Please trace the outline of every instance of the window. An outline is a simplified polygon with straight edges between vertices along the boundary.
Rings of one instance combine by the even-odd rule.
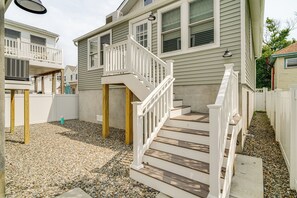
[[[146,6],[152,3],[154,1],[152,0],[144,0],[144,6]]]
[[[88,45],[89,55],[88,62],[89,60],[88,66],[89,70],[95,69],[102,68],[104,64],[104,44],[110,44],[111,42],[111,31],[109,31],[98,35],[88,40]]]
[[[181,16],[180,7],[162,14],[162,52],[168,52],[178,50],[182,49],[181,48],[181,25],[180,20]]]
[[[46,46],[46,39],[44,38],[32,35],[30,37],[31,43],[35,44],[40,45]]]
[[[76,74],[76,80],[78,80],[78,74]]]
[[[61,81],[61,76],[57,76],[57,80],[60,81]]]
[[[189,47],[192,47],[199,46],[211,43],[215,42],[214,41],[214,27],[213,6],[213,0],[198,0],[191,3],[190,2],[189,11],[189,23],[190,43]]]
[[[71,81],[73,80],[73,75],[70,75]]]
[[[5,29],[5,37],[15,39],[19,39],[21,36],[21,32],[13,30],[6,28]]]
[[[66,81],[66,76],[64,76],[64,81]]]
[[[169,6],[159,9],[157,18],[158,22],[158,56],[163,57],[176,55],[221,47],[220,46],[220,1],[212,0],[184,0],[169,5]]]
[[[286,59],[286,68],[288,68],[297,67],[297,58],[289,58],[291,59]]]

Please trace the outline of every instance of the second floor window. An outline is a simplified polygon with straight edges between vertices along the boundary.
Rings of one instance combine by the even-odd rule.
[[[76,80],[78,80],[78,74],[76,74]]]
[[[154,1],[152,0],[144,0],[144,6],[146,6],[152,3]]]
[[[73,80],[73,75],[70,75],[71,81]]]
[[[31,43],[35,44],[40,45],[46,46],[46,39],[44,38],[32,35],[30,37]]]
[[[17,39],[21,38],[21,32],[6,28],[5,29],[5,37],[13,39]]]

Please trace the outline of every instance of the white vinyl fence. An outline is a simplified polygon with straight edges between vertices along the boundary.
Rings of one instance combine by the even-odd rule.
[[[297,85],[291,87],[289,91],[276,90],[274,91],[268,91],[267,88],[263,88],[262,91],[257,91],[256,96],[256,111],[266,111],[267,115],[270,120],[271,124],[275,131],[276,139],[279,143],[290,174],[290,188],[297,190]],[[264,108],[262,107],[264,103]]]
[[[58,121],[60,120],[61,116],[63,116],[65,120],[78,119],[78,95],[30,95],[30,124],[34,124]],[[24,124],[24,98],[22,94],[15,94],[15,126],[20,126]],[[10,127],[10,95],[5,95],[5,127]]]

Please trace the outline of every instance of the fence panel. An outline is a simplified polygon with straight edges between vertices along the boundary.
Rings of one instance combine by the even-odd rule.
[[[257,89],[256,92],[255,96],[256,102],[255,100],[256,104],[256,111],[264,111],[266,110],[265,103],[266,99],[264,90],[266,89]]]
[[[78,119],[78,95],[30,95],[30,124],[34,124],[50,122],[57,121],[63,116],[65,120],[74,119]],[[15,125],[20,126],[24,124],[24,99],[23,95],[16,94],[15,99]],[[5,127],[10,127],[10,95],[5,95]]]

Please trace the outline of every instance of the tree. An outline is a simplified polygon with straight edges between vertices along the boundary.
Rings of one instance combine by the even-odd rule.
[[[286,47],[295,42],[295,40],[288,40],[288,36],[289,36],[291,31],[293,30],[296,23],[296,21],[287,21],[287,23],[286,27],[282,29],[279,21],[273,19],[267,18],[265,27],[266,31],[263,43],[264,43],[264,45],[262,49],[262,55],[257,61],[256,73],[257,77],[256,80],[256,84],[257,88],[259,88],[266,87],[271,88],[271,67],[269,64],[268,60],[273,53]]]

